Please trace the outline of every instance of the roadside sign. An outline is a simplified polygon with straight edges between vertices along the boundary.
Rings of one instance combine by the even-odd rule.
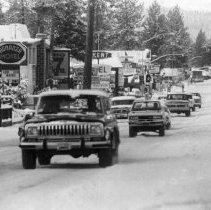
[[[149,72],[151,74],[159,74],[160,72],[160,65],[152,65],[151,67],[150,65]]]
[[[92,54],[92,58],[95,59],[103,59],[112,57],[112,54],[110,52],[100,51],[93,51]]]

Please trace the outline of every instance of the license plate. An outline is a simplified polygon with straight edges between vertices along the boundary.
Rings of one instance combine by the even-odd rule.
[[[57,150],[67,150],[71,149],[71,145],[67,142],[60,142],[62,143],[58,143],[57,148]]]

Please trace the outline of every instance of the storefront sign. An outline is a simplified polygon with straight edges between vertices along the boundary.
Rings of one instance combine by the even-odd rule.
[[[17,65],[22,63],[22,62],[26,60],[26,46],[21,43],[17,42],[18,43],[8,42],[3,42],[1,43],[0,44],[0,64],[8,64]]]
[[[154,74],[159,74],[160,72],[160,65],[152,65],[149,70],[149,73]]]
[[[18,70],[14,70],[10,69],[12,70],[2,70],[2,76],[3,80],[7,83],[6,84],[10,85],[9,84],[15,85],[19,84],[20,76],[20,72]]]
[[[54,51],[53,54],[53,78],[56,79],[67,79],[68,77],[69,66],[68,57],[69,52],[67,51]]]

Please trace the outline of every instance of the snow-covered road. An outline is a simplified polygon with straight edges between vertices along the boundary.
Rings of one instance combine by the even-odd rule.
[[[68,156],[57,156],[53,157],[51,166],[39,166],[34,170],[24,170],[21,166],[21,150],[17,147],[18,141],[17,131],[18,126],[4,128],[0,128],[0,210],[64,210],[68,209],[77,210],[159,210],[206,210],[211,209],[211,115],[211,81],[205,81],[204,83],[196,84],[189,89],[201,92],[203,99],[203,107],[192,113],[191,117],[186,117],[183,115],[174,115],[172,118],[173,126],[171,130],[167,131],[165,137],[160,137],[154,133],[139,134],[136,138],[128,138],[128,123],[124,120],[119,122],[121,138],[121,142],[119,156],[119,164],[106,168],[99,168],[97,157],[92,156],[87,159],[74,159]]]

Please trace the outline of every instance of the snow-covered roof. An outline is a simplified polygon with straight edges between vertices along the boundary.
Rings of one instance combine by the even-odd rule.
[[[77,97],[81,95],[90,95],[101,96],[108,97],[108,94],[106,92],[98,90],[86,89],[74,90],[76,89],[72,89],[68,90],[53,90],[46,92],[41,93],[40,95],[41,97],[46,96],[64,95],[68,95],[72,97],[73,98]]]
[[[31,39],[30,34],[28,30],[26,25],[24,24],[17,23],[13,24],[5,25],[0,25],[0,40],[3,41],[14,41],[26,40]]]
[[[83,62],[71,57],[70,60],[70,67],[77,68],[78,67],[83,68],[84,66],[84,62]]]
[[[71,49],[70,48],[60,47],[54,47],[54,50],[57,51],[70,51]]]
[[[131,62],[136,63],[142,65],[142,64],[145,65],[150,61],[150,58],[146,57],[149,55],[150,51],[149,49],[146,49],[142,51],[134,51],[136,50],[127,51],[123,50],[119,51],[107,51],[106,49],[106,52],[108,52],[112,54],[112,57],[110,58],[99,59],[99,64],[109,65],[114,68],[119,68],[123,67],[122,62],[124,62],[126,58],[129,62]],[[98,60],[97,59],[93,59],[92,63],[94,64],[98,64]]]
[[[179,72],[177,68],[164,68],[162,69],[160,74],[165,76],[166,77],[178,76],[179,74]]]
[[[121,62],[124,62],[125,58],[129,59],[128,60],[128,61],[133,62],[138,64],[142,64],[145,65],[148,61],[149,63],[150,58],[146,57],[149,55],[150,51],[149,49],[146,49],[142,51],[134,50],[124,51],[126,50],[116,51],[108,51],[111,52],[113,54],[114,54],[118,57],[119,57]]]

